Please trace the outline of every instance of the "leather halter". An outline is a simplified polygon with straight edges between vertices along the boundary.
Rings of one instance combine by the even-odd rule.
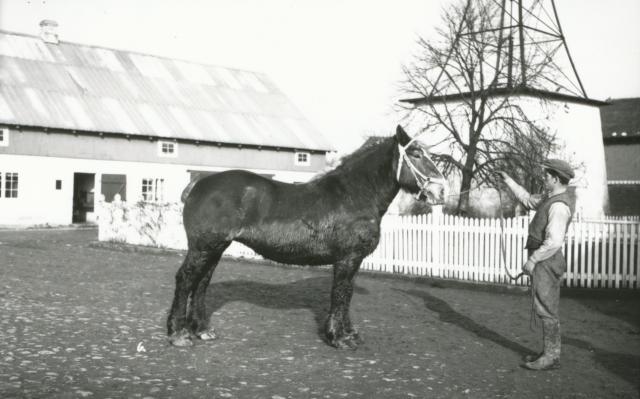
[[[429,184],[439,184],[444,187],[446,184],[446,180],[444,176],[430,157],[427,151],[421,148],[420,148],[425,157],[438,173],[440,177],[434,178],[427,176],[417,169],[405,151],[416,139],[415,137],[404,146],[398,144],[398,148],[399,152],[396,179],[400,183],[400,177],[403,161],[407,164],[420,190],[418,194],[418,197],[423,194]]]

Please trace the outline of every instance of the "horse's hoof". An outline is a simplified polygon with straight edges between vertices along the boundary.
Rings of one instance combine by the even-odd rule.
[[[188,333],[180,332],[182,333],[177,333],[171,336],[170,335],[169,341],[171,345],[178,347],[187,347],[192,346],[194,345]]]
[[[341,349],[356,350],[363,341],[356,332],[353,334],[344,336],[339,339],[334,340],[330,342],[332,346],[336,347],[337,349]]]
[[[337,349],[356,350],[358,347],[358,343],[355,341],[351,339],[343,339],[335,342],[334,345]]]
[[[209,329],[199,332],[195,334],[198,338],[204,341],[214,340],[218,338],[217,334],[215,333],[214,328],[209,328]]]

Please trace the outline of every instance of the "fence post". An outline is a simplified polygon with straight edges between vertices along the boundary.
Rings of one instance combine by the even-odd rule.
[[[629,225],[625,223],[621,225],[623,230],[622,239],[622,284],[623,288],[629,288],[630,284],[630,277],[631,273],[629,271],[630,268],[628,262],[628,250],[629,244],[628,240],[629,238],[628,233],[628,229]]]
[[[601,281],[600,273],[601,267],[599,254],[601,242],[601,236],[600,232],[601,228],[601,224],[597,223],[599,224],[594,224],[594,244],[593,267],[593,288],[600,288],[599,285]]]
[[[438,270],[442,267],[441,246],[441,242],[443,227],[442,229],[443,217],[443,211],[441,205],[437,205],[432,207],[431,218],[431,226],[427,227],[436,230],[435,234],[432,233],[432,243],[431,250],[432,252],[431,257],[435,266],[436,270]],[[440,274],[439,277],[443,277]]]
[[[585,270],[586,276],[585,281],[584,279],[587,288],[592,288],[592,276],[594,268],[593,266],[593,262],[591,250],[592,230],[592,223],[585,222],[586,231],[586,235],[584,244],[583,244],[586,248],[586,256],[585,260],[586,264]]]
[[[630,251],[630,260],[629,264],[631,277],[630,288],[639,289],[640,267],[638,260],[640,257],[637,252],[640,248],[638,248],[638,244],[640,244],[638,237],[638,231],[640,228],[640,224],[633,224],[631,226]]]
[[[615,284],[616,288],[622,288],[622,268],[621,261],[622,263],[621,250],[621,241],[622,241],[621,237],[620,224],[616,224],[615,237],[616,242],[615,259],[615,272],[616,278]]]

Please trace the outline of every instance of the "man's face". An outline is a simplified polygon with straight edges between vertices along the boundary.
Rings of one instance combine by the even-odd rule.
[[[558,183],[558,178],[550,174],[546,169],[545,171],[544,182],[545,188],[547,191],[551,191],[555,188]]]

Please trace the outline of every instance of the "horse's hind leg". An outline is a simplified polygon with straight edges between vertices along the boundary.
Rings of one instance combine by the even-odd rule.
[[[189,313],[193,312],[193,299],[202,279],[206,277],[210,278],[216,265],[222,253],[228,244],[228,243],[220,250],[215,246],[209,246],[205,249],[199,249],[192,247],[189,249],[181,267],[176,274],[175,278],[176,282],[174,297],[167,323],[168,331],[171,343],[176,346],[188,346],[192,344],[190,339],[191,331],[189,330],[188,309]],[[199,300],[203,307],[202,299],[197,299],[196,304]],[[206,290],[206,285],[203,290]]]
[[[361,257],[345,260],[338,262],[334,265],[334,273],[331,297],[331,305],[330,312],[325,325],[325,335],[328,341],[331,345],[341,349],[344,348],[355,349],[361,341],[357,333],[351,323],[349,312],[350,304],[353,293],[353,283],[355,275],[359,269],[362,259]]]
[[[191,305],[187,309],[187,322],[190,332],[197,337],[203,340],[211,340],[217,338],[213,328],[209,326],[208,316],[206,312],[206,303],[205,305],[206,292],[213,274],[222,254],[229,244],[228,242],[223,245],[218,247],[211,255],[205,275],[201,278],[192,294],[191,301]]]

